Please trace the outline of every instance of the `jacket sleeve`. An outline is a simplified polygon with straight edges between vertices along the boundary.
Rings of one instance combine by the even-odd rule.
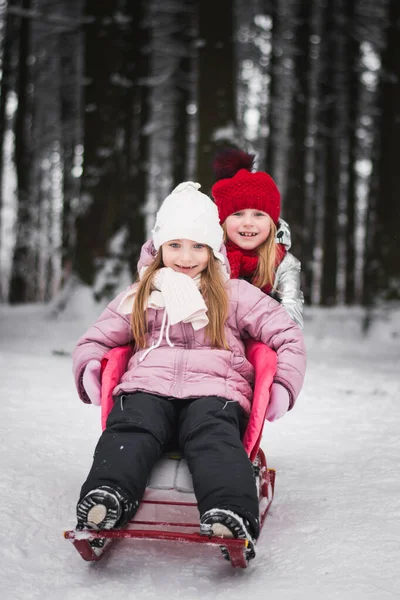
[[[123,346],[132,342],[132,335],[129,315],[121,314],[117,312],[118,305],[125,294],[125,291],[119,295],[110,303],[97,320],[78,341],[72,355],[73,361],[73,372],[76,386],[79,396],[84,403],[91,403],[83,387],[82,382],[83,374],[87,364],[91,360],[101,361],[104,355],[111,349],[118,346]]]
[[[306,351],[302,331],[280,304],[257,288],[242,280],[236,280],[238,284],[237,309],[236,313],[237,319],[237,325],[241,334],[261,341],[277,352],[277,368],[274,381],[281,384],[288,390],[290,398],[289,411],[293,406],[295,401],[302,388],[306,367]]]
[[[288,252],[277,270],[274,284],[275,288],[271,293],[271,297],[275,298],[287,311],[292,319],[296,322],[299,327],[303,328],[304,324],[303,311],[304,297],[301,288],[301,262],[290,253]]]

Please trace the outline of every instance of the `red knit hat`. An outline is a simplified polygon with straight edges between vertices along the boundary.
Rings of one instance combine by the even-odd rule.
[[[221,225],[227,217],[235,212],[246,209],[256,209],[267,213],[277,225],[280,213],[280,193],[272,177],[264,172],[251,172],[255,156],[234,148],[227,148],[222,150],[216,155],[213,165],[217,181],[212,188],[212,194],[218,209]]]

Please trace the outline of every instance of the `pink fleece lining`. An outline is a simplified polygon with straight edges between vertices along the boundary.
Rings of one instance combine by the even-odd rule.
[[[105,429],[108,415],[112,408],[113,404],[113,398],[112,393],[115,387],[119,384],[123,374],[126,372],[129,360],[132,355],[132,350],[131,346],[127,345],[125,346],[117,347],[107,352],[103,358],[101,363],[102,369],[101,407],[101,420],[102,430]]]
[[[273,350],[261,342],[250,339],[246,341],[246,357],[253,366],[255,370],[254,392],[250,417],[243,440],[244,447],[251,461],[255,459],[260,445],[266,413],[270,398],[270,390],[276,370],[277,360],[277,355]]]

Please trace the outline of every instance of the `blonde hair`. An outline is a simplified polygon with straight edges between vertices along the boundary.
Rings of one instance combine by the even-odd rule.
[[[260,289],[268,285],[274,286],[276,266],[276,258],[277,252],[276,235],[277,229],[275,224],[271,219],[271,226],[268,238],[256,249],[259,256],[257,267],[254,275],[253,284]]]
[[[205,329],[205,333],[209,340],[212,347],[218,348],[229,349],[226,337],[225,326],[229,310],[229,303],[228,294],[220,266],[211,249],[207,246],[209,256],[207,265],[201,274],[200,290],[208,309],[207,314],[209,321]],[[162,260],[162,249],[160,248],[153,263],[148,267],[143,277],[140,281],[135,296],[131,317],[131,325],[133,337],[137,349],[145,348],[147,343],[148,323],[147,306],[149,297],[152,290],[152,282],[155,272],[164,266]]]
[[[255,286],[261,289],[270,284],[274,288],[277,252],[276,235],[277,229],[275,224],[271,218],[270,231],[266,240],[259,246],[255,250],[259,258],[252,282]],[[229,239],[227,234],[226,221],[222,225],[224,232],[224,243]]]

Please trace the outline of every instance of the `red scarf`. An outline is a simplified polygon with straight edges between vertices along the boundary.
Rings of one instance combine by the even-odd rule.
[[[229,240],[226,243],[227,254],[231,270],[231,279],[244,278],[249,279],[253,284],[253,277],[258,264],[259,256],[255,250],[244,250]],[[276,260],[275,269],[278,267],[286,254],[286,247],[282,244],[277,244]],[[260,289],[267,294],[272,290],[272,284],[268,284]]]

